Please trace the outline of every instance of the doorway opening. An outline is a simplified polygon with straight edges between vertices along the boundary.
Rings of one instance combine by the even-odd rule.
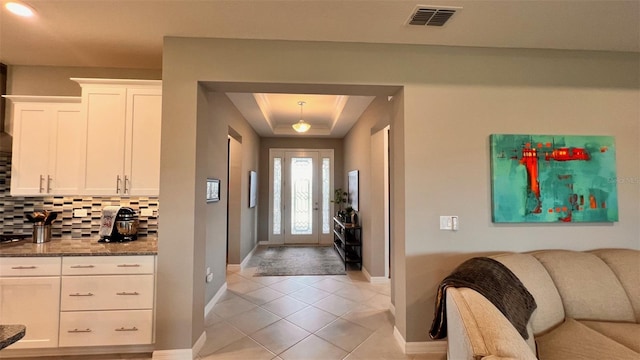
[[[330,201],[333,189],[334,159],[334,149],[269,149],[269,230],[268,241],[261,244],[278,245],[305,244],[326,245],[332,244],[331,229],[331,221],[332,205]]]

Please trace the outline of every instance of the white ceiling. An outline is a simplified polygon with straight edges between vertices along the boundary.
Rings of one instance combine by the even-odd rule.
[[[374,98],[373,96],[325,95],[270,93],[227,93],[227,95],[260,136],[295,136],[330,137],[340,138],[345,136],[350,129]],[[298,134],[293,130],[292,125],[301,119],[301,111],[298,101],[304,101],[302,112],[302,119],[311,125],[311,129],[303,134]]]
[[[160,69],[162,62],[162,44],[164,36],[202,37],[410,44],[512,48],[528,48],[640,52],[640,0],[621,1],[609,0],[430,0],[424,1],[384,0],[57,0],[25,0],[38,14],[32,19],[16,18],[3,7],[0,11],[0,62],[12,65],[37,65]],[[267,131],[265,127],[273,126],[273,132],[298,116],[300,95],[267,96],[265,100],[258,100],[251,94],[231,96],[236,104],[251,104],[238,107],[251,123],[263,116],[262,124],[253,123],[258,132]],[[335,107],[319,110],[320,104],[343,104],[345,99],[335,96],[310,99],[304,109],[310,123],[323,116],[326,124],[317,123],[315,131],[323,131],[322,126],[332,129],[331,137],[344,131],[341,126],[332,124],[340,114],[350,121],[365,99],[348,97],[342,112]],[[406,26],[406,22],[417,5],[453,6],[463,8],[443,27]],[[269,117],[271,125],[264,122]]]

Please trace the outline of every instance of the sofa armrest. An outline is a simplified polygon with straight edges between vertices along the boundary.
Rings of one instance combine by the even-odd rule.
[[[474,290],[466,288],[448,288],[446,294],[446,301],[448,344],[448,353],[449,359],[463,360],[492,359],[513,359],[536,360],[535,354],[519,333],[500,311],[489,301]]]

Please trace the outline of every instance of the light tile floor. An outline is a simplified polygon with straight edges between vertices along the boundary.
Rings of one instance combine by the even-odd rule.
[[[230,271],[227,275],[227,289],[205,321],[207,339],[198,356],[198,360],[225,360],[229,359],[250,360],[314,360],[344,359],[349,360],[446,360],[446,354],[404,355],[393,335],[394,320],[389,310],[390,302],[390,284],[369,284],[360,271],[348,271],[346,275],[253,277],[260,259],[258,254],[249,263],[249,267],[239,271]],[[108,360],[125,359],[150,360],[150,354],[116,354],[112,355],[51,357],[41,358],[48,360]]]
[[[310,359],[327,360],[338,359],[355,360],[396,359],[445,360],[446,354],[432,354],[410,355],[403,354],[393,335],[393,317],[390,312],[390,284],[370,284],[360,271],[348,271],[347,275],[317,276],[293,276],[253,277],[259,259],[254,258],[245,269],[227,273],[227,289],[205,321],[207,341],[198,355],[199,360],[253,359],[302,360]]]

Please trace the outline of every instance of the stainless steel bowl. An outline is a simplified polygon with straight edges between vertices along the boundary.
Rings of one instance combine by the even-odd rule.
[[[116,223],[116,228],[118,232],[120,235],[129,236],[137,234],[139,223],[138,219],[135,219],[131,220],[117,220]]]

